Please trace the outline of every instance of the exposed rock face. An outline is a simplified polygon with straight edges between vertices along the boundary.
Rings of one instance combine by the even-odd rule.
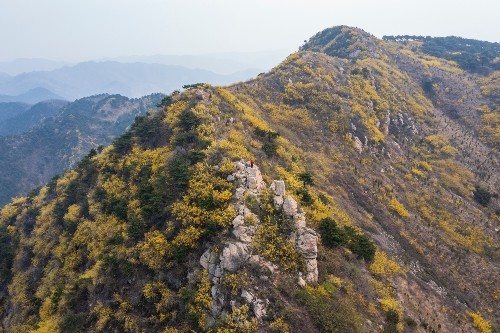
[[[317,241],[318,237],[315,231],[309,228],[303,228],[299,230],[296,240],[296,243],[299,251],[303,256],[306,262],[306,282],[317,282],[318,278],[317,255]]]
[[[306,228],[306,224],[305,213],[303,212],[301,212],[294,215],[294,221],[295,227],[299,230],[305,228]]]
[[[296,201],[289,195],[284,199],[283,206],[283,210],[286,216],[291,217],[293,217],[297,212],[297,208],[298,206]]]
[[[276,206],[282,206],[284,202],[285,190],[285,186],[284,181],[280,180],[274,180],[270,187],[270,188],[274,193],[275,195],[273,199],[275,207]]]
[[[248,195],[253,196],[258,202],[260,192],[266,187],[259,169],[256,165],[252,167],[244,161],[235,162],[237,171],[228,177],[227,181],[233,181],[237,186],[235,193],[236,201],[235,206],[237,215],[232,222],[233,227],[231,237],[223,243],[223,248],[217,253],[210,249],[206,250],[200,259],[200,265],[208,271],[213,286],[211,290],[213,301],[211,309],[213,318],[220,315],[225,305],[235,306],[238,302],[248,304],[254,313],[255,317],[259,320],[267,315],[268,300],[258,298],[255,293],[247,289],[242,291],[240,301],[227,299],[222,290],[221,280],[226,274],[237,273],[244,265],[250,265],[258,267],[269,274],[274,274],[279,268],[258,255],[252,254],[252,241],[260,223],[259,217],[246,206],[243,198]],[[304,286],[306,282],[317,282],[318,272],[316,259],[317,253],[317,236],[314,230],[307,228],[305,214],[298,206],[297,202],[291,196],[286,194],[284,180],[274,180],[270,187],[275,195],[273,200],[276,207],[283,210],[286,216],[293,219],[296,230],[291,236],[295,238],[297,249],[302,255],[306,262],[305,280],[299,275],[299,284]],[[269,276],[263,275],[257,278],[266,281]],[[258,286],[253,286],[256,291]]]
[[[245,216],[243,215],[237,215],[237,216],[233,221],[233,233],[234,237],[240,240],[241,242],[246,243],[250,243],[252,240],[257,228],[257,226],[251,226],[245,225]],[[255,222],[257,219],[257,217],[252,217],[252,218]],[[251,216],[250,214],[247,216]]]
[[[306,273],[305,280],[308,282],[317,282],[318,278],[317,257],[317,241],[318,237],[315,231],[306,227],[305,213],[299,209],[297,202],[289,195],[285,195],[285,186],[284,181],[276,180],[271,184],[270,188],[275,194],[274,201],[275,207],[281,207],[286,217],[292,217],[297,231],[295,236],[297,249],[303,256],[306,262]],[[301,285],[306,282],[299,276],[299,284]]]
[[[300,253],[307,259],[312,259],[317,257],[317,236],[315,231],[309,228],[304,228],[298,236],[297,239],[297,245]]]
[[[257,166],[250,167],[249,163],[245,163],[245,161],[240,161],[235,163],[237,171],[226,179],[234,182],[238,185],[235,194],[237,201],[235,205],[237,214],[232,223],[233,228],[232,233],[232,237],[226,241],[220,253],[216,254],[210,248],[205,252],[200,259],[201,266],[208,271],[211,280],[213,284],[211,292],[212,292],[213,303],[211,307],[212,315],[215,317],[221,314],[224,305],[228,304],[235,305],[237,301],[231,300],[227,300],[221,289],[221,278],[227,274],[236,273],[244,265],[254,265],[265,268],[272,273],[276,269],[273,265],[257,255],[252,255],[250,244],[257,229],[259,222],[259,218],[246,207],[242,199],[246,194],[255,196],[257,199],[260,191],[266,187],[259,169]],[[266,315],[268,301],[259,299],[249,292],[245,290],[245,294],[241,295],[243,302],[248,304],[254,312],[256,318],[260,319]]]
[[[208,270],[212,276],[215,268],[216,260],[217,259],[215,254],[209,250],[206,250],[200,259],[200,263],[202,267]]]
[[[360,153],[363,151],[363,144],[360,139],[356,136],[354,136],[353,141],[354,139],[354,144],[357,151]]]
[[[283,197],[281,196],[275,196],[273,199],[274,204],[275,206],[279,206],[283,205],[284,201]]]
[[[252,293],[246,290],[242,290],[241,296],[247,303],[251,305],[252,310],[253,310],[256,317],[259,320],[266,316],[267,314],[267,306],[270,302],[267,300],[263,300],[258,298]]]
[[[274,192],[276,196],[285,196],[285,184],[283,180],[274,180],[270,187],[270,189]]]
[[[239,242],[231,242],[224,248],[220,257],[220,266],[223,271],[234,272],[238,270],[249,258],[249,252],[248,247],[246,244]]]

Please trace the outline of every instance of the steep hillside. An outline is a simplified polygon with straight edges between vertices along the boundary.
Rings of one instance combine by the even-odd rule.
[[[0,203],[4,204],[15,196],[24,195],[34,188],[45,184],[54,176],[72,167],[91,150],[111,143],[113,139],[123,133],[128,126],[134,121],[135,117],[144,115],[160,101],[163,95],[157,94],[137,99],[131,99],[118,95],[100,95],[84,98],[71,103],[60,101],[49,101],[39,103],[15,117],[0,122],[0,133],[7,136],[0,136]]]
[[[498,218],[498,71],[483,77],[463,71],[456,63],[415,51],[403,44],[379,40],[357,28],[337,27],[320,32],[276,68],[254,80],[223,88],[200,84],[164,100],[166,108],[137,120],[128,132],[99,154],[86,156],[77,167],[38,190],[5,206],[0,214],[0,287],[2,325],[5,332],[443,332],[491,332],[498,329],[499,273]]]

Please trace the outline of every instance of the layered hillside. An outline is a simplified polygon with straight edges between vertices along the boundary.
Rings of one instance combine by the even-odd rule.
[[[2,328],[6,332],[490,332],[498,327],[499,276],[498,229],[498,71],[482,76],[463,71],[455,62],[427,55],[398,42],[382,41],[356,28],[336,27],[321,32],[274,69],[256,79],[224,88],[198,85],[163,100],[166,108],[137,120],[128,132],[99,154],[85,157],[77,167],[25,198],[17,199],[2,209],[0,219],[0,287]]]
[[[4,204],[16,196],[25,195],[34,188],[46,184],[52,177],[65,171],[72,167],[93,149],[110,144],[112,140],[122,134],[132,123],[137,116],[144,116],[161,101],[163,94],[156,94],[137,99],[131,99],[118,95],[108,95],[104,94],[81,99],[71,103],[60,101],[49,101],[37,103],[28,109],[10,118],[0,122],[0,204]]]

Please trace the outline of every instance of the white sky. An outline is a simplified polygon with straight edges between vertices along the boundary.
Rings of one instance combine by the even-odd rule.
[[[439,36],[454,35],[491,41],[500,41],[500,1],[496,0],[350,0],[175,0],[0,0],[0,62],[19,58],[34,58],[38,57],[70,61],[78,61],[98,58],[133,55],[174,54],[195,54],[227,52],[244,52],[274,50],[294,50],[313,34],[328,27],[342,24],[359,27],[379,37],[385,34],[413,34]]]

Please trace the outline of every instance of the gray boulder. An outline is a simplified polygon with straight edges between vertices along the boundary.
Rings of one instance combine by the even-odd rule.
[[[270,189],[274,192],[276,196],[285,196],[285,184],[283,180],[274,180],[270,187]]]
[[[256,226],[246,226],[240,225],[234,228],[233,229],[233,235],[239,240],[244,243],[251,243],[255,234],[256,230]]]
[[[309,228],[307,228],[298,235],[296,244],[299,252],[307,259],[316,258],[317,256],[317,241],[318,237],[315,231]]]
[[[298,206],[296,201],[289,195],[287,195],[283,203],[283,208],[285,215],[289,217],[293,217],[297,212],[297,208]]]
[[[230,243],[224,248],[220,257],[220,261],[221,267],[224,271],[235,272],[248,260],[249,256],[249,252],[247,244],[240,242],[233,242],[235,243]]]
[[[298,213],[293,217],[295,226],[298,230],[306,228],[306,222],[305,213],[303,212],[299,212],[301,213]]]

